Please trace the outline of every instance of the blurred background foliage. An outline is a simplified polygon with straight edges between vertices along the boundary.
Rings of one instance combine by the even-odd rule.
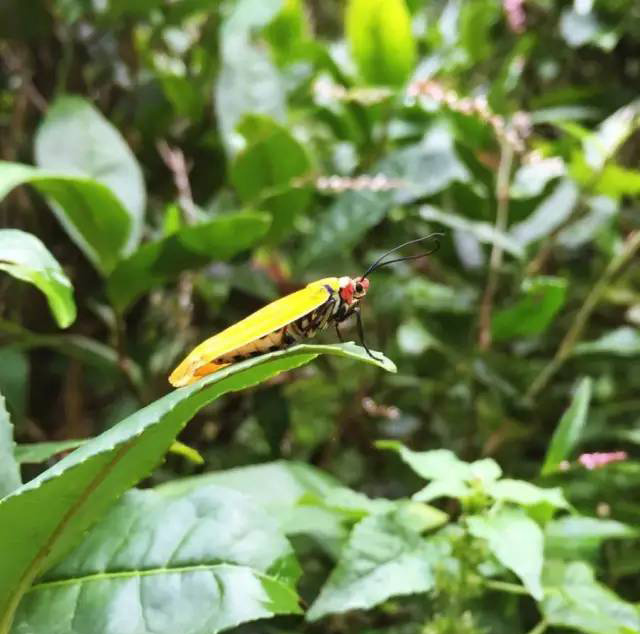
[[[148,482],[280,459],[307,461],[368,495],[393,498],[414,493],[420,480],[396,459],[373,446],[378,438],[394,439],[417,450],[447,448],[466,461],[492,456],[509,476],[560,487],[580,513],[639,524],[640,444],[640,295],[639,238],[640,6],[636,0],[456,0],[421,2],[414,0],[228,0],[3,0],[0,4],[0,158],[1,225],[0,268],[14,274],[0,277],[0,382],[21,443],[88,438],[168,391],[167,374],[194,344],[266,303],[322,276],[359,274],[385,249],[435,230],[446,232],[438,253],[427,259],[383,269],[373,275],[363,314],[370,345],[396,361],[397,376],[345,359],[327,357],[251,391],[229,395],[199,413],[180,438],[204,457],[201,467],[173,454]],[[611,543],[594,558],[599,577],[628,601],[640,599],[640,551],[633,540]],[[628,459],[592,470],[575,460],[585,452],[624,450]],[[331,622],[330,631],[339,632],[394,623],[394,606],[369,622]],[[552,435],[575,395],[586,410],[577,423]]]

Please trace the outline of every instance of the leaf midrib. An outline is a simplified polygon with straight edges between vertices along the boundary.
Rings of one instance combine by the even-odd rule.
[[[43,589],[49,589],[68,586],[96,581],[107,581],[132,578],[138,578],[166,574],[181,574],[202,571],[223,570],[246,569],[256,576],[274,581],[285,587],[295,596],[295,592],[283,581],[273,576],[255,569],[248,565],[240,564],[216,563],[198,564],[173,567],[161,567],[149,569],[94,573],[85,576],[39,583],[30,587],[27,593]]]
[[[21,599],[30,589],[33,579],[37,576],[40,566],[52,549],[56,542],[63,533],[67,525],[82,507],[91,494],[106,478],[115,466],[134,445],[141,436],[138,436],[126,442],[117,451],[113,459],[106,464],[97,474],[91,482],[62,518],[45,543],[37,552],[25,570],[16,586],[7,603],[7,608],[4,614],[0,615],[0,634],[8,634],[12,625],[15,612]]]

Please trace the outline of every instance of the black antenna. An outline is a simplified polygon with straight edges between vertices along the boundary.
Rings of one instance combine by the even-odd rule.
[[[444,237],[444,233],[433,233],[426,236],[405,242],[386,252],[373,263],[360,278],[360,279],[364,278],[372,272],[381,267],[398,262],[412,260],[422,258],[434,253],[440,248],[440,242],[436,239],[439,237]],[[385,257],[409,245],[431,239],[435,239],[435,246],[428,252],[416,255],[392,259],[393,260],[383,261]]]

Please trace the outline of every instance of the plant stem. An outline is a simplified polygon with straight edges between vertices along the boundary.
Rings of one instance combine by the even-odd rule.
[[[626,240],[621,251],[611,259],[606,269],[591,290],[576,315],[571,325],[552,360],[547,364],[532,383],[526,395],[528,399],[535,397],[548,383],[557,372],[571,354],[576,343],[579,339],[593,311],[600,301],[604,293],[614,278],[623,267],[636,253],[640,248],[640,230],[631,233]]]
[[[538,623],[532,630],[530,630],[529,634],[543,634],[546,630],[548,628],[549,624],[546,620],[547,619],[544,619]]]
[[[509,593],[513,594],[524,595],[529,595],[528,590],[524,586],[517,584],[497,580],[493,580],[483,579],[483,583],[486,587],[490,589]]]
[[[503,248],[499,243],[494,241],[490,257],[488,277],[479,312],[479,333],[478,342],[481,349],[486,350],[490,348],[492,343],[491,330],[491,319],[494,297],[497,289],[499,272],[503,258]],[[496,181],[496,193],[497,203],[495,227],[497,232],[504,233],[507,227],[509,206],[509,187],[514,151],[512,145],[502,140],[500,160]]]

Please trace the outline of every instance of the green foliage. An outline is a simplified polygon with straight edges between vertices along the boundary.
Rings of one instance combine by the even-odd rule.
[[[71,175],[35,168],[25,165],[0,161],[0,199],[15,187],[22,184],[30,184],[51,202],[52,210],[69,235],[101,272],[107,273],[114,267],[120,253],[123,253],[131,230],[131,221],[127,212],[113,192],[104,185],[82,175]]]
[[[66,328],[76,319],[76,306],[73,299],[73,291],[70,280],[64,275],[62,268],[40,240],[34,236],[23,231],[12,229],[2,229],[0,233],[0,250],[1,254],[0,269],[21,280],[31,283],[44,293],[52,313],[60,327]]]
[[[6,407],[4,398],[0,392],[0,497],[3,497],[22,484],[17,461],[14,456],[15,446],[13,435],[13,426],[10,420]]]
[[[592,392],[592,381],[588,378],[584,378],[578,387],[571,404],[560,420],[550,442],[542,469],[542,474],[546,475],[557,469],[562,461],[566,459],[577,443],[587,419],[588,410]]]
[[[138,629],[152,626],[154,631],[167,633],[184,630],[206,634],[222,631],[240,623],[283,613],[300,612],[294,586],[300,572],[292,549],[267,514],[248,502],[244,496],[227,489],[209,486],[188,495],[172,495],[166,492],[131,490],[104,515],[102,520],[62,562],[50,570],[28,595],[16,616],[15,627],[35,632],[50,632],[51,617],[55,618],[57,632],[79,629],[108,632],[114,622],[126,623],[126,627]],[[242,602],[229,599],[238,594],[243,596]],[[210,538],[211,533],[222,536],[214,542]]]
[[[636,1],[361,0],[314,2],[302,0],[36,1],[0,4],[0,270],[0,352],[0,497],[0,634],[34,632],[66,634],[234,631],[245,634],[528,634],[640,632],[638,404],[640,337],[639,106],[640,21]],[[359,275],[386,250],[433,232],[443,232],[439,251],[374,271],[362,307],[366,343],[387,355],[377,362],[355,343],[338,344],[332,328],[313,342],[230,366],[182,390],[170,391],[166,376],[193,346],[270,302],[325,276]],[[406,246],[393,257],[418,256],[432,244]],[[339,328],[348,340],[358,333],[352,320]]]
[[[345,19],[345,28],[354,58],[364,79],[371,83],[396,85],[401,84],[407,79],[413,68],[416,56],[415,45],[411,29],[411,18],[404,0],[350,0],[347,7]]]

